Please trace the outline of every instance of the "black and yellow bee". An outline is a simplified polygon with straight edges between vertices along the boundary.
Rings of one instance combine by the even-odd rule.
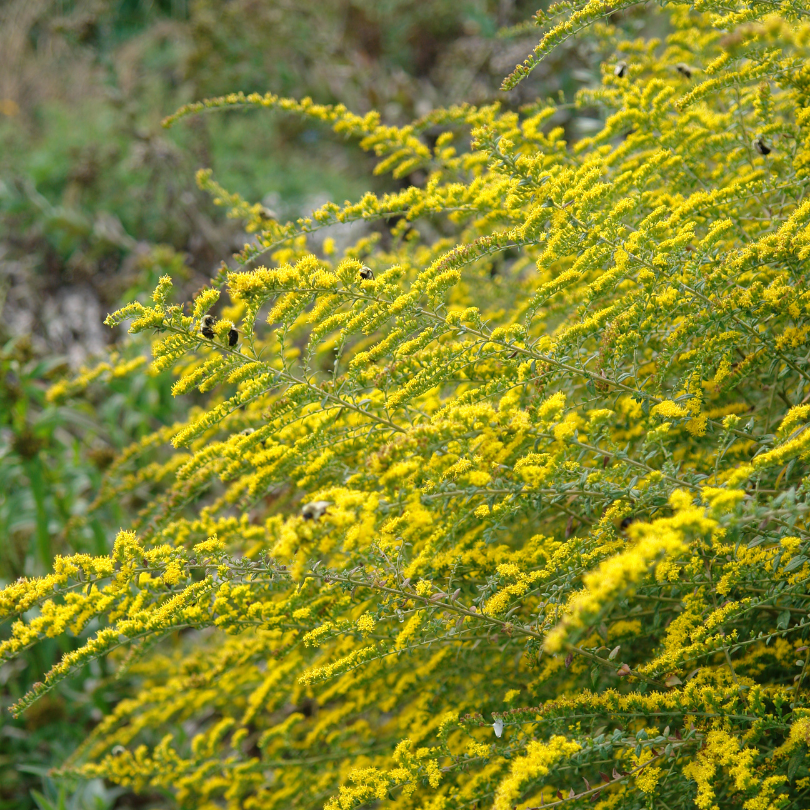
[[[215,322],[215,318],[209,314],[202,317],[200,332],[206,338],[210,340],[214,338],[213,326]]]
[[[256,432],[254,428],[248,427],[240,431],[239,435],[243,437],[248,437]],[[261,446],[265,447],[267,442],[266,438],[260,441]]]
[[[759,154],[763,156],[767,156],[772,150],[763,140],[762,138],[758,137],[753,141],[753,146]]]
[[[315,501],[304,505],[301,510],[301,515],[304,520],[319,520],[326,512],[328,507],[332,505],[332,503],[328,501]]]

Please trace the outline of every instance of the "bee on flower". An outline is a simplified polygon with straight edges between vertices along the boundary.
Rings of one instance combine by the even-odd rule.
[[[301,515],[304,520],[319,520],[323,517],[327,510],[333,503],[329,501],[316,501],[305,504],[301,510]]]
[[[766,156],[771,153],[772,149],[767,145],[761,137],[757,137],[753,142],[754,149],[761,155]]]
[[[255,433],[255,428],[249,427],[241,431],[240,431],[239,435],[243,437],[247,437]],[[266,446],[267,439],[263,439],[260,443],[262,447]]]
[[[214,336],[213,326],[215,322],[215,318],[212,315],[208,314],[202,318],[200,330],[201,334],[207,339],[212,340]]]

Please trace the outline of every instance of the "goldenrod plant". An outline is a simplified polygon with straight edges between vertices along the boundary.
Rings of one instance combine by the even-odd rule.
[[[200,172],[199,183],[247,224],[252,241],[190,302],[175,301],[171,277],[162,277],[150,303],[130,303],[106,321],[152,336],[152,368],[176,370],[175,396],[188,400],[188,420],[146,437],[112,464],[97,500],[99,506],[146,485],[161,492],[119,533],[111,556],[56,557],[51,575],[13,583],[0,594],[1,615],[13,623],[0,652],[8,660],[47,636],[74,635],[83,640],[12,708],[18,715],[77,668],[106,655],[135,686],[64,765],[64,772],[110,780],[186,808],[486,808],[802,808],[810,806],[808,459],[810,455],[810,199],[810,8],[800,2],[703,2],[644,10],[664,39],[627,39],[621,28],[632,2],[561,2],[534,19],[542,31],[538,48],[503,83],[513,88],[559,43],[578,35],[602,77],[570,102],[604,121],[598,133],[571,142],[554,122],[562,101],[539,101],[518,111],[464,105],[437,111],[403,128],[312,101],[237,94],[187,106],[165,123],[223,107],[265,107],[323,122],[379,157],[378,171],[414,181],[402,191],[324,207],[298,222],[281,223]],[[54,401],[117,374],[109,363],[50,390]],[[328,228],[354,220],[376,224],[340,253]],[[328,234],[317,256],[307,240],[318,229]],[[122,374],[144,373],[127,353]],[[162,461],[139,462],[163,446]]]

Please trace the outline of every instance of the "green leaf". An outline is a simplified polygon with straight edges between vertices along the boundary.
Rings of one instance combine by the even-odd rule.
[[[797,569],[807,561],[809,558],[803,555],[799,555],[791,559],[789,563],[785,566],[784,571],[787,572]]]
[[[787,774],[788,780],[792,783],[798,770],[799,766],[804,758],[805,754],[804,746],[800,745],[793,753],[788,763]]]

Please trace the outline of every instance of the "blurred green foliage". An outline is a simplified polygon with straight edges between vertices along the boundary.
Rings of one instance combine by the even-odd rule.
[[[288,0],[197,0],[193,2],[11,0],[0,12],[0,136],[0,223],[6,260],[25,255],[45,284],[89,282],[109,308],[117,302],[121,290],[97,278],[126,271],[126,256],[138,242],[164,242],[189,253],[190,265],[202,275],[231,250],[238,229],[217,219],[208,199],[193,186],[194,169],[208,166],[225,186],[257,201],[269,196],[279,215],[294,217],[311,208],[312,195],[340,200],[358,196],[368,188],[369,160],[356,148],[296,118],[257,116],[251,112],[199,119],[190,126],[167,133],[160,128],[161,119],[187,101],[235,89],[267,91],[343,104],[361,113],[379,107],[390,123],[402,123],[452,100],[484,101],[495,96],[503,65],[491,69],[488,61],[510,44],[495,38],[497,27],[525,18],[534,4],[499,0],[435,0],[417,4],[396,0],[370,4],[353,0],[323,3]]]

